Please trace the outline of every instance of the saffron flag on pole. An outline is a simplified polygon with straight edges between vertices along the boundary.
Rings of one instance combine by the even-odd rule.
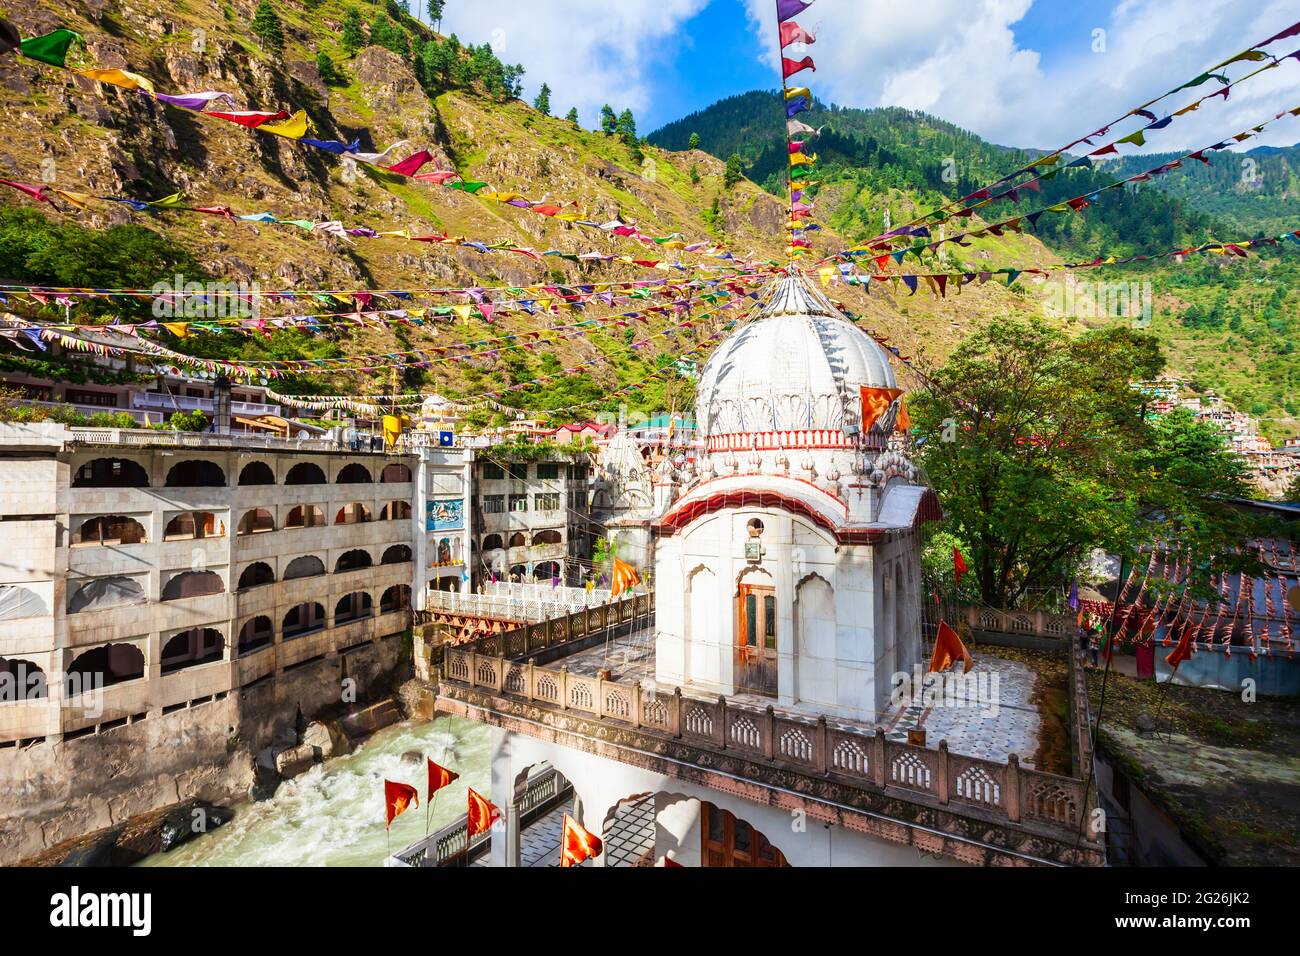
[[[953,551],[953,559],[955,583],[959,585],[962,575],[968,571],[967,565],[958,547],[954,546]]]
[[[613,564],[613,571],[612,596],[616,596],[633,587],[641,581],[633,567],[615,556]]]
[[[931,673],[944,671],[957,660],[962,660],[964,664],[963,673],[968,673],[973,666],[973,659],[956,632],[944,622],[940,621],[933,656],[927,672]]]
[[[897,388],[863,386],[860,388],[862,427],[864,432],[868,431],[885,413],[895,400],[902,396],[902,390]]]
[[[459,778],[459,774],[442,767],[430,758],[426,758],[428,775],[427,799],[431,799],[434,793],[450,784]]]
[[[418,807],[418,794],[415,788],[406,784],[385,780],[384,785],[386,813],[386,828],[390,828],[394,819],[413,805]]]
[[[468,788],[467,832],[470,837],[487,832],[500,816],[500,811],[495,805],[472,789]]]
[[[603,843],[601,839],[592,834],[566,813],[563,818],[560,867],[565,868],[579,865],[586,859],[597,856],[603,851]]]
[[[1192,636],[1196,629],[1189,622],[1184,624],[1182,634],[1176,646],[1166,657],[1166,662],[1172,667],[1176,668],[1184,661],[1192,657]]]

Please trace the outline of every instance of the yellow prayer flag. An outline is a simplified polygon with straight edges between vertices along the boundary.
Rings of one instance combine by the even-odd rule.
[[[162,323],[163,326],[179,338],[186,338],[188,335],[188,323]]]
[[[785,99],[790,100],[800,97],[804,97],[811,100],[812,96],[809,88],[803,87],[794,87],[785,90]]]
[[[466,304],[462,305],[456,305],[452,306],[453,312],[460,317],[463,321],[468,322],[472,313],[473,306]]]
[[[835,275],[837,271],[836,266],[826,266],[819,269],[818,272],[823,287],[829,287],[831,280]]]
[[[143,89],[149,92],[154,92],[154,87],[148,79],[135,73],[118,69],[84,69],[75,71],[80,74],[98,82],[117,86],[126,89]]]
[[[287,138],[294,139],[301,139],[307,132],[310,125],[305,110],[299,110],[288,119],[279,122],[265,123],[255,128],[260,132],[267,132]]]
[[[70,192],[52,188],[51,192],[58,196],[67,202],[79,209],[85,209],[93,198],[89,195],[84,193]]]

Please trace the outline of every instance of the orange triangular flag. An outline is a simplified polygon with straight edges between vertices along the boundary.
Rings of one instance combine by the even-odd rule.
[[[488,831],[496,820],[500,818],[500,810],[493,804],[469,787],[468,793],[467,830],[470,837]]]
[[[968,673],[973,666],[973,659],[956,632],[942,620],[939,625],[934,651],[928,671],[930,673],[945,671],[955,660],[961,659],[964,663],[963,673]]]
[[[613,580],[611,592],[612,596],[616,596],[638,584],[640,579],[633,567],[615,556],[613,564]]]
[[[566,813],[563,818],[560,865],[562,868],[576,866],[588,858],[598,856],[603,850],[603,841],[592,834]]]
[[[427,758],[428,782],[427,797],[431,798],[434,793],[450,784],[459,778],[458,774],[440,766],[431,759]]]
[[[386,828],[390,827],[394,819],[414,804],[418,808],[418,794],[415,788],[406,784],[385,780],[384,785],[386,812]]]

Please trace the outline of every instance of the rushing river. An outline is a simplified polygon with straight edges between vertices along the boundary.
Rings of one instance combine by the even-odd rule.
[[[459,780],[437,794],[429,825],[432,832],[465,812],[467,786],[487,795],[490,788],[490,733],[485,725],[452,717],[440,717],[432,722],[389,727],[364,740],[352,754],[329,761],[281,784],[272,800],[237,804],[234,819],[221,828],[199,836],[169,852],[156,854],[142,861],[141,866],[382,866],[389,844],[384,824],[383,779],[408,783],[419,789],[421,805],[394,820],[390,843],[394,851],[416,841],[425,834],[425,763],[402,761],[403,753],[418,751],[461,775]]]

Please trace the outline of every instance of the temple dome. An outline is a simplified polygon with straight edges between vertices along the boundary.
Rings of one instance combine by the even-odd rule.
[[[848,321],[801,277],[793,275],[780,279],[758,318],[739,329],[721,343],[702,371],[697,391],[696,412],[703,437],[715,440],[723,436],[835,431],[851,437],[858,434],[860,419],[860,386],[897,387],[884,350],[869,336]]]

